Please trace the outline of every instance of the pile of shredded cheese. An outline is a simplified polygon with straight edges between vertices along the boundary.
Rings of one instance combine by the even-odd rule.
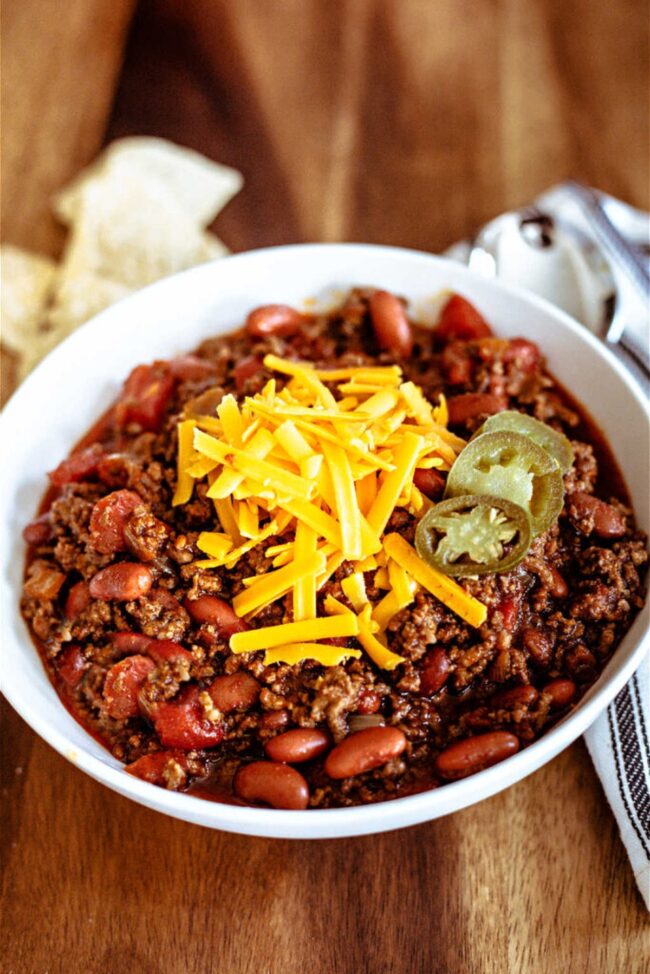
[[[194,563],[203,569],[233,568],[246,552],[278,535],[291,539],[265,548],[269,571],[243,579],[244,590],[232,600],[236,615],[250,619],[271,603],[292,594],[292,620],[276,626],[255,628],[231,636],[230,648],[234,654],[265,650],[265,663],[313,661],[332,666],[362,651],[320,642],[337,637],[354,637],[377,666],[390,670],[404,660],[388,648],[384,632],[393,616],[413,602],[418,585],[428,590],[471,625],[480,626],[486,617],[486,608],[452,580],[428,566],[399,534],[383,534],[396,507],[420,516],[431,504],[412,482],[417,468],[448,470],[465,442],[448,430],[445,398],[434,408],[414,383],[404,382],[398,366],[370,366],[325,370],[267,355],[264,365],[287,378],[280,391],[274,378],[258,394],[239,402],[233,395],[225,395],[213,416],[193,416],[178,423],[178,476],[173,505],[188,503],[198,480],[208,479],[207,495],[213,502],[221,531],[202,531],[196,544],[209,557]],[[326,616],[317,615],[317,594],[345,560],[354,570],[340,585],[352,609],[330,595],[322,603]],[[366,594],[365,575],[371,572],[374,586],[387,593],[378,603],[371,603]]]

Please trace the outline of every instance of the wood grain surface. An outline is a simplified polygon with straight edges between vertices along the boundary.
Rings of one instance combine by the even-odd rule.
[[[303,240],[352,240],[381,242],[439,251],[486,220],[570,174],[648,208],[647,3],[631,0],[608,4],[559,0],[277,0],[143,0],[133,24],[109,124],[105,126],[131,4],[122,0],[4,0],[4,239],[54,253],[60,241],[47,220],[48,195],[93,154],[101,140],[138,132],[166,136],[240,168],[247,186],[218,219],[216,229],[233,250]],[[3,911],[0,950],[7,974],[159,974],[340,974],[557,974],[639,974],[647,968],[649,926],[610,812],[582,742],[501,795],[443,820],[380,836],[324,842],[268,841],[220,834],[165,818],[114,795],[63,761],[5,705],[2,738]]]

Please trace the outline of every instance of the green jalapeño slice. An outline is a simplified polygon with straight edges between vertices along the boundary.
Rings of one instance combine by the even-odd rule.
[[[450,576],[477,575],[509,571],[523,559],[531,544],[531,528],[530,519],[526,511],[516,504],[497,496],[464,495],[443,501],[433,507],[422,517],[416,529],[415,544],[420,557],[434,567]]]
[[[471,441],[460,453],[449,472],[445,494],[446,498],[467,495],[491,495],[508,500],[524,509],[530,518],[534,537],[542,533],[559,517],[563,502],[563,481],[559,465],[544,449],[527,437],[519,433],[501,430],[494,432],[486,432]]]
[[[527,437],[542,448],[556,460],[563,475],[573,465],[574,453],[570,443],[566,436],[543,423],[526,414],[511,410],[507,410],[489,417],[477,433],[474,438],[484,433],[502,430],[515,432]]]

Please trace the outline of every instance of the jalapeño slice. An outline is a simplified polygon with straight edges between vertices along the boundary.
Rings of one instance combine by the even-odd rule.
[[[509,571],[523,559],[531,544],[531,527],[529,515],[518,505],[497,496],[464,495],[446,500],[429,509],[419,522],[416,530],[415,543],[419,556],[434,567],[451,576],[476,575]]]
[[[472,440],[460,453],[449,472],[445,494],[446,498],[467,495],[489,495],[503,498],[522,507],[530,517],[534,536],[543,533],[559,516],[563,502],[563,481],[559,465],[544,449],[522,434],[502,430],[484,433]]]
[[[511,410],[507,410],[489,417],[473,438],[484,433],[502,430],[511,431],[526,436],[549,453],[557,462],[563,475],[573,465],[574,453],[570,443],[566,436],[547,425],[526,414]]]

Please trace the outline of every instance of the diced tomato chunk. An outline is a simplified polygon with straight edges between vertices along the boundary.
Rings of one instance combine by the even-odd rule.
[[[442,366],[446,377],[451,385],[464,385],[470,382],[473,374],[474,364],[470,347],[463,342],[453,341],[444,347],[441,358]]]
[[[166,786],[174,781],[177,776],[181,779],[177,783],[181,785],[185,783],[187,768],[186,756],[182,753],[170,750],[166,750],[145,755],[128,765],[125,770],[132,775],[150,783],[160,786]],[[174,769],[174,764],[180,768],[183,773],[179,775],[178,768]],[[168,774],[172,769],[176,770],[176,775]]]
[[[69,483],[78,482],[94,475],[97,471],[98,465],[105,453],[98,444],[94,444],[73,454],[64,460],[52,471],[48,473],[51,484],[58,486],[63,486]]]
[[[140,365],[131,372],[125,383],[121,397],[116,407],[116,419],[118,426],[123,427],[130,423],[136,423],[145,431],[155,432],[160,429],[165,411],[174,389],[175,380],[166,363],[159,362],[151,365]]]
[[[497,604],[496,608],[501,614],[504,629],[511,632],[515,629],[518,621],[522,598],[520,594],[505,595],[502,600]]]
[[[75,644],[72,644],[63,649],[56,659],[56,665],[57,671],[66,684],[72,688],[76,687],[79,683],[88,664],[83,655],[79,646]]]
[[[504,359],[507,361],[512,361],[524,372],[533,372],[540,365],[542,356],[539,347],[531,341],[521,338],[517,338],[509,341],[504,353]]]
[[[188,750],[215,746],[223,739],[224,729],[221,723],[214,723],[206,718],[199,697],[200,692],[198,686],[189,686],[173,700],[157,704],[153,710],[152,716],[155,729],[164,747],[178,748]]]
[[[474,340],[492,335],[491,329],[483,317],[471,303],[458,294],[453,294],[449,299],[442,310],[435,332],[436,336],[444,341],[461,340]]]
[[[71,587],[65,602],[64,612],[67,619],[73,619],[80,615],[88,606],[91,600],[88,583],[84,581],[79,581]]]
[[[199,380],[214,374],[215,370],[214,363],[193,354],[188,354],[171,359],[167,364],[170,371],[173,376],[181,381],[194,380]]]
[[[155,669],[155,663],[150,658],[140,655],[133,655],[127,657],[114,665],[108,672],[104,684],[103,693],[107,714],[116,719],[122,719],[138,716],[140,712],[138,701],[138,692],[151,672]]]
[[[125,530],[128,520],[137,508],[143,506],[143,502],[140,496],[132,490],[118,490],[110,493],[95,503],[92,510],[90,520],[90,543],[95,550],[104,554],[110,554],[126,550]]]
[[[41,601],[48,601],[56,598],[66,578],[65,574],[57,571],[52,568],[50,563],[46,561],[36,560],[29,567],[27,580],[24,585],[23,591],[25,596]]]

